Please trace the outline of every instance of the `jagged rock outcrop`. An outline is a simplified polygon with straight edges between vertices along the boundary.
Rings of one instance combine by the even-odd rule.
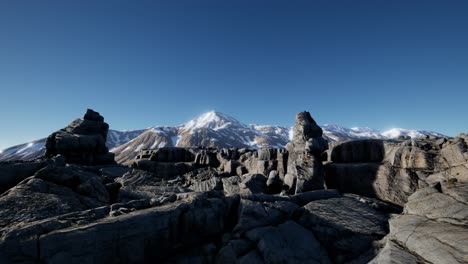
[[[296,117],[295,124],[293,131],[293,140],[287,146],[289,153],[287,172],[293,180],[289,180],[287,186],[289,193],[297,193],[324,188],[324,176],[321,155],[328,147],[328,142],[322,137],[323,133],[322,129],[318,126],[311,116],[309,112],[300,112]]]
[[[98,165],[115,163],[113,153],[109,152],[106,146],[106,141],[109,125],[104,122],[104,118],[98,113],[90,109],[89,108],[82,119],[77,119],[64,128],[50,135],[46,141],[46,151],[45,156],[50,158],[59,154],[63,156],[67,163],[74,163],[86,165]]]
[[[78,120],[52,136],[51,158],[29,162],[0,164],[0,175],[6,175],[0,187],[7,189],[0,197],[0,263],[222,263],[467,263],[468,198],[466,134],[455,138],[384,141],[372,140],[333,144],[327,155],[323,153],[329,145],[321,136],[321,130],[306,111],[297,115],[294,138],[287,149],[259,149],[161,148],[154,150],[141,150],[132,167],[98,163],[96,157],[101,153],[79,147],[67,149],[74,152],[55,153],[57,144],[67,144],[67,137],[103,136],[106,126],[99,114],[89,110],[83,120]],[[323,183],[322,158],[329,158],[325,167],[326,190]],[[84,120],[92,121],[93,126],[83,125]]]
[[[462,182],[468,182],[468,150],[465,137],[460,136],[451,139],[441,138],[429,138],[387,141],[377,140],[364,140],[335,143],[328,152],[329,159],[325,167],[326,181],[328,188],[335,188],[345,192],[349,192],[385,200],[402,206],[408,201],[408,197],[421,188],[443,181],[452,180]]]
[[[396,255],[405,263],[468,263],[468,183],[447,182],[443,182],[433,187],[426,187],[417,191],[408,198],[408,202],[404,208],[404,214],[396,216],[390,220],[390,232],[386,239],[386,244],[384,248],[372,262],[380,264],[394,263],[389,256]]]

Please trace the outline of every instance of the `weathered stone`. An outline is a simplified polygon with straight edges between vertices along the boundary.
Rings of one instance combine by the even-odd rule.
[[[358,140],[345,142],[334,146],[331,151],[331,161],[341,163],[349,163],[372,162],[381,162],[384,158],[385,155],[384,144],[382,140],[377,140],[369,139],[367,140]]]
[[[407,204],[405,204],[404,210],[406,214],[410,214],[424,216],[430,219],[439,221],[440,222],[446,222],[461,225],[468,225],[468,206],[465,202],[456,200],[456,199],[448,195],[441,193],[436,189],[428,186],[426,189],[422,189],[414,193],[409,199]],[[465,185],[465,195],[468,189],[466,184]],[[468,195],[464,197],[464,199],[468,198]],[[458,187],[462,189],[462,186]]]
[[[241,234],[249,230],[259,227],[274,225],[281,223],[290,218],[299,207],[291,202],[278,201],[273,203],[266,203],[256,202],[244,199],[242,199],[240,203],[239,220],[235,227],[233,232]]]
[[[401,263],[410,264],[419,264],[420,262],[419,258],[418,258],[405,250],[402,247],[391,241],[388,241],[385,246],[382,250],[369,264],[403,264]]]
[[[161,148],[154,150],[152,150],[150,156],[149,160],[153,161],[164,162],[192,162],[195,160],[195,156],[193,152],[185,148],[175,147],[163,147],[165,148]],[[201,159],[201,157],[198,158]]]
[[[418,183],[419,177],[415,172],[407,169],[400,169],[391,167],[387,164],[373,163],[330,163],[325,166],[327,188],[339,189],[342,192],[346,192],[353,193],[369,197],[374,197],[400,205],[404,205],[410,195],[418,189]]]
[[[296,117],[296,122],[293,131],[293,138],[291,143],[287,147],[289,152],[288,159],[287,174],[293,175],[296,179],[296,181],[294,193],[298,193],[303,192],[320,189],[324,189],[324,174],[322,164],[321,155],[328,147],[328,142],[322,138],[322,129],[317,125],[308,112],[301,112]],[[288,179],[286,186],[291,187],[292,182]],[[290,194],[293,191],[289,190]]]
[[[222,180],[223,188],[225,195],[228,196],[238,194],[240,193],[240,189],[239,185],[241,181],[241,178],[238,176],[231,176],[233,177],[224,178],[220,179]]]
[[[265,191],[267,178],[264,175],[260,174],[246,174],[241,177],[242,180],[239,185],[241,195],[242,194],[249,194],[262,193]]]
[[[53,157],[60,153],[64,157],[67,163],[75,163],[89,165],[93,165],[110,164],[115,163],[113,153],[109,153],[105,143],[109,127],[107,123],[104,122],[104,118],[98,113],[88,109],[84,119],[78,119],[69,124],[68,126],[50,135],[46,141],[46,157]]]
[[[334,198],[314,201],[309,203],[305,206],[305,210],[299,221],[300,224],[313,232],[317,238],[326,249],[333,262],[337,262],[341,263],[355,258],[369,249],[372,241],[378,240],[385,236],[387,232],[387,215],[377,211],[368,205],[346,197],[341,198]]]
[[[40,161],[34,162],[8,162],[0,163],[0,194],[12,187],[13,187],[20,182],[30,176],[34,174],[46,165],[46,163]]]
[[[266,185],[267,191],[269,193],[279,193],[281,190],[281,182],[278,174],[277,171],[273,170],[274,171],[271,171],[268,177]]]
[[[286,174],[284,180],[284,182],[283,189],[288,190],[292,190],[292,193],[296,192],[295,191],[296,181],[297,177],[295,175],[291,174]],[[291,191],[290,192],[291,194]]]
[[[117,178],[123,176],[123,175],[131,170],[130,168],[122,166],[107,166],[105,167],[104,167],[99,170],[101,175],[103,176],[107,176],[113,178]]]
[[[311,138],[317,138],[322,136],[323,132],[322,130],[311,116],[309,112],[301,112],[296,115],[295,122],[296,124],[293,129],[293,143],[298,146],[303,145]]]
[[[196,182],[189,187],[189,189],[190,189],[197,192],[206,192],[214,190],[222,190],[223,188],[222,181],[218,178],[213,178],[199,182]]]
[[[115,217],[104,217],[96,223],[74,224],[68,227],[58,226],[47,231],[36,224],[6,233],[0,243],[0,259],[13,263],[18,262],[26,262],[61,263],[70,261],[84,263],[91,261],[102,263],[107,262],[142,263],[146,262],[163,261],[169,257],[180,247],[185,248],[194,243],[198,243],[209,237],[221,235],[230,209],[230,200],[212,199],[204,202],[180,203],[132,212]],[[24,233],[25,228],[28,228],[28,232]]]
[[[400,215],[390,220],[390,239],[394,240],[429,263],[466,263],[468,254],[468,232],[466,226],[458,226],[447,223],[434,221],[421,216],[413,215]]]
[[[257,249],[265,263],[331,263],[326,252],[315,238],[314,234],[291,220],[286,222],[275,227],[266,227],[249,231],[246,236],[257,243]]]

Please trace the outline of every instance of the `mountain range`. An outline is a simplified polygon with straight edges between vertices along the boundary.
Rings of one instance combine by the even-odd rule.
[[[142,149],[152,149],[164,147],[194,147],[199,146],[220,148],[225,147],[250,148],[273,147],[280,148],[285,146],[291,137],[291,128],[282,126],[266,125],[247,125],[228,115],[214,111],[209,111],[179,126],[157,126],[144,129],[123,131],[109,130],[106,143],[111,152],[115,153],[117,163],[129,164]],[[371,138],[376,139],[394,139],[402,136],[414,138],[425,136],[445,137],[445,135],[430,131],[395,128],[383,132],[365,127],[358,127],[348,128],[333,124],[326,124],[321,126],[324,132],[324,137],[330,141],[339,141]],[[34,141],[14,146],[0,151],[0,161],[36,159],[45,153],[45,137]]]

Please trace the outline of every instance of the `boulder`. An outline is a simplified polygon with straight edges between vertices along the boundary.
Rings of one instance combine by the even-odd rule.
[[[67,262],[80,263],[96,262],[101,263],[148,263],[168,261],[177,252],[186,252],[196,244],[202,243],[208,238],[222,235],[228,219],[233,200],[227,199],[208,199],[204,201],[180,202],[131,212],[113,217],[104,213],[109,212],[109,207],[103,208],[104,214],[74,214],[60,218],[53,218],[40,222],[35,222],[25,226],[11,230],[4,234],[0,243],[0,260],[4,260],[8,263],[32,263],[38,261],[42,263],[63,263]],[[85,219],[93,220],[92,224]]]
[[[62,155],[67,163],[74,163],[88,165],[98,165],[115,163],[114,158],[114,154],[109,152],[106,146],[106,141],[109,125],[104,122],[104,118],[92,110],[88,109],[83,119],[78,119],[69,124],[68,126],[50,135],[46,141],[46,151],[45,156],[50,158],[59,154]]]
[[[233,233],[241,235],[246,232],[255,228],[268,226],[275,225],[279,224],[290,218],[299,207],[295,204],[290,202],[283,201],[279,201],[272,203],[265,203],[243,199],[240,201],[239,218],[237,225],[234,228]]]
[[[447,182],[420,189],[408,198],[408,202],[404,208],[404,214],[396,216],[389,221],[390,227],[390,232],[386,239],[386,245],[382,251],[378,254],[373,263],[392,263],[388,256],[389,252],[396,252],[398,258],[407,259],[409,264],[414,261],[413,255],[419,262],[428,263],[466,263],[468,260],[468,217],[467,213],[468,187],[467,183]],[[396,249],[394,245],[398,245]]]
[[[291,143],[287,147],[289,153],[288,157],[287,174],[293,175],[296,180],[295,190],[289,189],[289,193],[297,193],[320,189],[324,189],[324,174],[322,164],[321,155],[328,147],[328,142],[322,138],[322,130],[313,119],[308,112],[302,112],[296,115],[296,122],[293,131],[293,138]],[[291,188],[292,188],[290,179],[287,184],[284,185]]]
[[[173,147],[166,147],[162,148],[159,148],[155,150],[148,150],[150,156],[149,160],[153,161],[164,162],[169,162],[173,163],[178,162],[193,162],[195,159],[195,154],[187,148]],[[208,157],[203,157],[201,152],[198,158],[198,162],[201,163],[209,162]],[[138,156],[137,159],[138,161]]]
[[[368,263],[371,264],[399,264],[403,263],[408,264],[417,264],[421,263],[418,257],[415,256],[409,252],[405,251],[402,247],[395,243],[389,240],[379,254],[373,260]]]
[[[279,193],[281,190],[281,181],[277,171],[273,170],[272,170],[269,175],[266,184],[266,191],[269,193]]]
[[[329,163],[325,165],[326,183],[328,188],[337,189],[342,192],[358,194],[368,197],[374,197],[403,206],[407,201],[408,197],[418,189],[420,179],[418,174],[412,170],[408,169],[402,169],[393,167],[388,164],[374,163]]]
[[[304,111],[297,114],[295,120],[295,125],[293,129],[293,138],[292,143],[298,147],[303,149],[305,148],[305,144],[309,139],[322,137],[323,132],[320,126],[318,126],[314,119],[311,116],[309,112]]]
[[[430,220],[425,217],[416,215],[400,215],[390,220],[390,239],[405,247],[409,251],[430,263],[466,263],[468,254],[468,232],[466,226],[460,226],[447,223]]]
[[[255,242],[256,244],[257,251],[262,258],[264,263],[313,263],[322,264],[331,263],[326,252],[322,247],[315,237],[313,233],[299,225],[293,221],[287,221],[279,225],[260,228],[249,231],[246,235],[250,240]]]
[[[267,178],[262,174],[246,174],[241,177],[241,179],[242,179],[239,185],[240,190],[240,194],[247,194],[264,193],[265,191]]]
[[[12,187],[13,187],[20,182],[30,176],[34,174],[46,165],[46,163],[42,161],[34,161],[30,162],[0,162],[0,194]]]
[[[364,140],[360,140],[348,141],[334,146],[331,150],[331,161],[339,163],[358,163],[363,162],[367,163],[372,162],[380,162],[384,159],[385,155],[384,142],[381,140],[369,139]]]
[[[240,193],[240,187],[239,185],[241,181],[241,178],[238,176],[231,176],[233,177],[223,178],[222,179],[221,178],[222,182],[224,193],[226,196],[235,195]]]
[[[319,200],[308,203],[304,208],[304,212],[299,221],[299,224],[312,231],[317,239],[326,249],[332,261],[338,263],[342,263],[358,257],[365,252],[371,247],[372,242],[382,239],[387,233],[387,225],[388,215],[381,212],[377,211],[370,206],[357,200],[346,197],[340,198],[332,198],[323,200]]]

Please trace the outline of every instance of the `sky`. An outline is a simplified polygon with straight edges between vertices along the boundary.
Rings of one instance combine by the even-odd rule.
[[[206,1],[202,0],[134,1],[57,0],[51,1],[0,0],[0,149],[44,137],[84,114],[88,107],[100,112],[114,130],[138,129],[159,125],[179,125],[211,109],[225,113],[245,123],[268,124],[292,126],[296,112],[308,110],[319,124],[333,123],[348,127],[363,126],[383,130],[395,127],[432,130],[452,136],[468,130],[468,1],[460,0],[374,0],[370,1],[352,0],[277,1],[244,0]]]

